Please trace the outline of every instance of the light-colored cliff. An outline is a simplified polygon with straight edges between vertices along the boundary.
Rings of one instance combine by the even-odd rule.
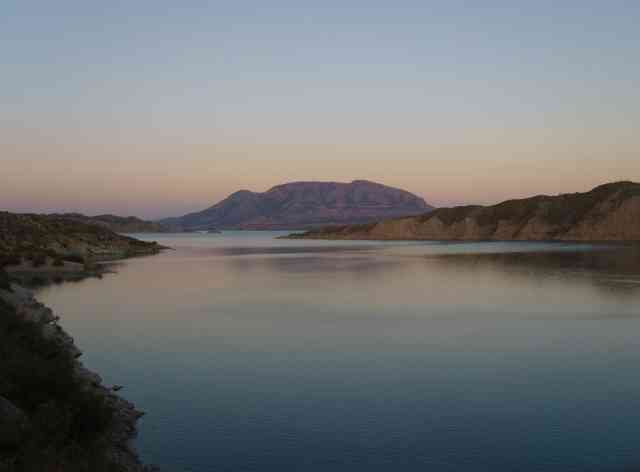
[[[421,216],[393,219],[366,225],[352,225],[325,228],[291,236],[295,238],[319,239],[418,240],[563,240],[586,241],[640,241],[640,184],[629,182],[617,182],[596,187],[589,192],[548,196],[539,196],[517,200],[511,200],[492,206],[470,206],[438,209]]]

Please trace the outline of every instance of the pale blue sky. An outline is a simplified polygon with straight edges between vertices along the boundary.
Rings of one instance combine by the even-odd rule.
[[[0,150],[10,172],[1,177],[0,199],[16,210],[76,209],[89,212],[116,211],[156,217],[212,203],[237,187],[262,190],[286,180],[368,178],[407,188],[438,204],[472,201],[489,202],[521,192],[585,190],[597,182],[621,178],[640,180],[640,138],[635,137],[640,121],[640,1],[499,2],[263,1],[188,2],[148,1],[5,1],[0,8],[0,120],[4,144]],[[536,161],[554,164],[562,178],[535,176]],[[137,191],[123,200],[121,192],[133,186]],[[84,192],[93,192],[92,198],[75,201]],[[513,179],[526,180],[525,186],[513,186]],[[30,174],[35,165],[48,172]],[[157,173],[139,175],[153,165]],[[54,176],[60,192],[46,176]],[[69,166],[78,172],[62,172]]]

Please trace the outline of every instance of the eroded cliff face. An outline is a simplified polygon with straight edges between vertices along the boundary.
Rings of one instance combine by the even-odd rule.
[[[618,182],[597,187],[589,192],[554,196],[538,196],[526,199],[508,201],[492,206],[470,206],[438,209],[426,215],[389,220],[367,225],[350,225],[311,231],[294,237],[314,239],[431,240],[564,240],[587,241],[640,241],[640,184],[629,182]]]
[[[573,240],[640,240],[640,195],[628,199],[624,201],[617,206],[610,201],[605,202],[593,212],[590,219],[582,221],[566,233],[562,235],[562,239]]]

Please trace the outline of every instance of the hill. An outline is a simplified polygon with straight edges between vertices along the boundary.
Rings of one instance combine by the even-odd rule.
[[[161,233],[170,232],[171,228],[156,222],[146,221],[136,217],[131,216],[127,217],[123,217],[109,214],[93,216],[88,216],[77,213],[66,213],[64,214],[55,214],[50,216],[82,223],[99,225],[117,233]]]
[[[331,224],[350,223],[361,223],[396,217],[423,214],[432,208],[421,198],[406,191],[363,180],[357,180],[349,183],[325,182],[294,182],[276,186],[265,192],[259,193],[243,190],[234,193],[224,200],[205,210],[180,217],[161,220],[161,224],[188,230],[228,229],[232,228],[249,229],[293,229]]]
[[[611,241],[640,240],[640,184],[631,182],[616,182],[599,186],[588,192],[546,196],[542,195],[524,199],[510,200],[491,206],[465,206],[450,208],[441,208],[420,216],[392,219],[366,225],[352,225],[314,230],[301,234],[290,236],[294,238],[319,239],[417,240],[564,240],[587,241]]]
[[[146,242],[118,234],[103,226],[85,223],[54,215],[18,214],[6,212],[0,212],[0,256],[7,257],[31,258],[82,257],[89,256],[93,259],[119,258],[139,255],[154,254],[160,251],[163,247],[154,242]]]

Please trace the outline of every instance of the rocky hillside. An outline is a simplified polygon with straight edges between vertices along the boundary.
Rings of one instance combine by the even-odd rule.
[[[163,233],[172,231],[172,228],[166,226],[156,222],[146,221],[136,217],[123,217],[112,215],[108,215],[88,216],[77,213],[68,213],[64,214],[49,215],[50,216],[82,223],[98,225],[117,233]]]
[[[103,226],[81,222],[54,215],[16,214],[5,212],[0,212],[0,256],[6,257],[13,256],[78,256],[83,257],[88,255],[97,260],[105,258],[118,258],[158,253],[163,247],[154,242],[145,242],[117,234]]]
[[[587,241],[640,241],[640,184],[631,182],[617,182],[603,185],[585,193],[564,194],[556,196],[537,196],[525,199],[511,200],[492,206],[466,206],[450,208],[441,208],[420,216],[392,219],[372,224],[331,227],[291,236],[297,238],[320,239],[418,240],[564,240]]]
[[[338,223],[361,223],[403,216],[422,214],[432,209],[423,199],[406,191],[363,180],[357,180],[350,183],[322,182],[298,182],[279,185],[263,193],[258,193],[245,190],[238,191],[219,203],[203,211],[161,221],[161,223],[186,230],[201,230],[230,228],[257,229],[299,228]]]

